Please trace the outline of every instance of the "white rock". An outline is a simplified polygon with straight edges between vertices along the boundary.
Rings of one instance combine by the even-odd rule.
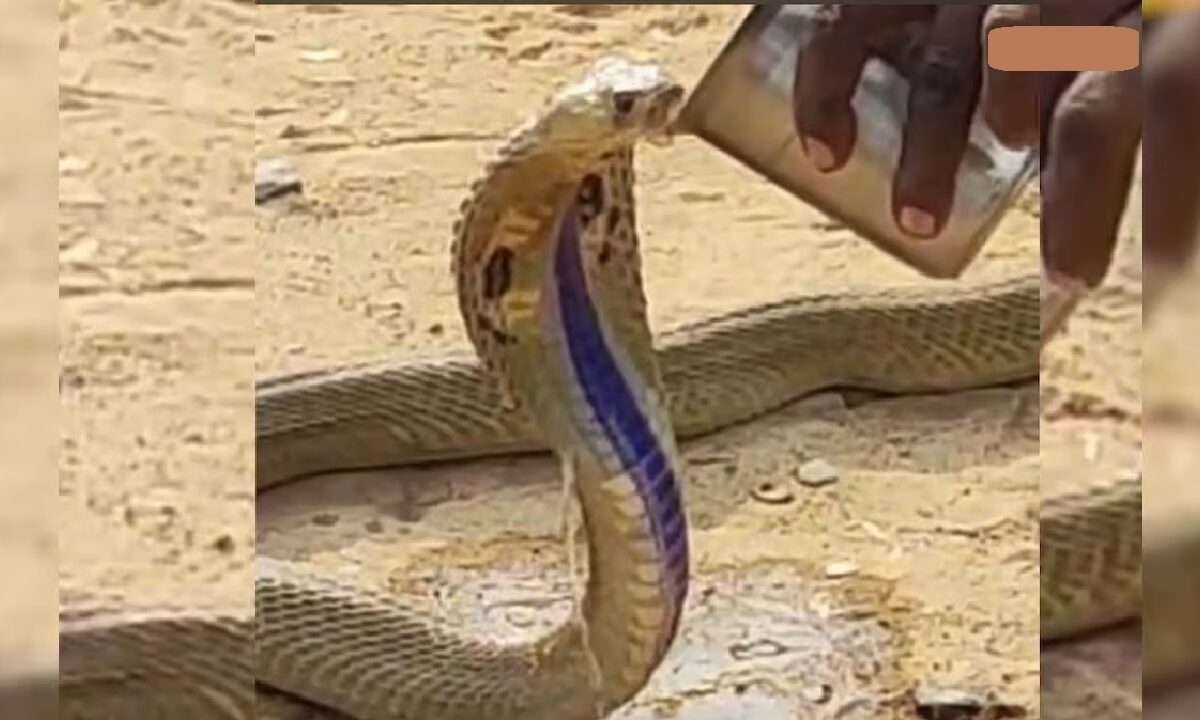
[[[840,478],[837,468],[827,461],[819,458],[806,462],[796,470],[797,481],[808,487],[820,487],[837,482]]]
[[[850,561],[835,561],[828,564],[825,569],[825,574],[827,578],[835,579],[847,577],[857,574],[858,568],[856,564]]]

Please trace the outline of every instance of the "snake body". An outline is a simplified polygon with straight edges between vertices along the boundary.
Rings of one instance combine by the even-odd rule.
[[[652,342],[646,316],[633,207],[632,148],[639,139],[656,139],[679,99],[680,87],[651,67],[607,60],[512,135],[473,190],[456,227],[453,253],[460,308],[477,355],[363,364],[270,378],[256,386],[258,489],[313,473],[550,449],[559,456],[582,504],[591,571],[581,617],[533,644],[502,647],[471,639],[393,598],[261,556],[256,561],[257,680],[360,719],[591,719],[624,703],[643,686],[671,644],[687,593],[687,532],[678,487],[680,464],[674,443],[757,417],[809,393],[837,386],[893,393],[950,391],[1036,378],[1039,352],[1039,278],[1026,276],[991,283],[787,299],[668,330]],[[1140,484],[1117,482],[1045,500],[1041,516],[1043,636],[1050,639],[1136,612],[1140,591]],[[167,632],[157,638],[162,658],[176,642]]]
[[[122,599],[104,598],[84,593],[67,593],[60,615],[59,716],[63,720],[103,720],[177,718],[185,720],[242,720],[254,717],[253,670],[253,619],[245,609],[158,604],[139,606]]]
[[[677,481],[680,465],[649,333],[640,283],[612,273],[599,258],[609,219],[602,206],[610,168],[625,168],[632,143],[652,132],[664,132],[683,98],[683,90],[654,67],[612,60],[599,64],[587,78],[561,92],[548,111],[514,134],[473,192],[454,231],[453,264],[464,321],[487,374],[501,381],[506,405],[521,407],[559,456],[583,507],[590,571],[581,617],[534,643],[502,647],[467,638],[391,598],[372,597],[330,581],[292,573],[285,564],[261,561],[256,587],[259,680],[366,720],[584,720],[609,713],[641,688],[672,642],[686,596],[688,573],[687,528]]]

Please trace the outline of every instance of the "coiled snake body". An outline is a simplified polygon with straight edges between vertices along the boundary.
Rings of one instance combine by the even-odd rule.
[[[1033,275],[971,288],[956,285],[864,295],[813,296],[782,301],[667,331],[653,347],[647,323],[633,208],[632,147],[639,139],[664,140],[682,99],[683,89],[652,66],[606,59],[511,136],[472,193],[455,228],[454,267],[463,319],[482,364],[465,357],[347,367],[268,379],[256,387],[258,489],[310,473],[551,448],[557,453],[583,507],[590,572],[581,617],[530,646],[498,647],[458,634],[396,600],[259,556],[256,565],[257,681],[365,720],[581,720],[609,712],[641,689],[671,643],[686,598],[688,551],[675,441],[747,420],[818,389],[839,386],[894,392],[946,391],[1033,378],[1039,363],[1039,282]],[[1042,518],[1042,606],[1047,638],[1135,612],[1140,588],[1140,487],[1109,482],[1096,490],[1047,499]],[[63,624],[64,709],[80,706],[98,661],[72,639],[75,629]],[[129,651],[166,660],[175,647],[167,631]],[[246,623],[197,613],[191,622],[245,630]],[[226,717],[239,717],[254,702],[233,692]],[[121,658],[108,657],[113,692],[121,692]],[[132,699],[130,717],[146,718]],[[173,717],[221,717],[180,712]]]

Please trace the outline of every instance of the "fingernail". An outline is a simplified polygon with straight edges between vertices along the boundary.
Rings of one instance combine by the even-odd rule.
[[[907,206],[901,209],[899,219],[901,227],[910,235],[925,238],[932,237],[936,232],[936,220],[933,215],[919,208],[912,206]]]
[[[823,172],[831,171],[836,166],[836,159],[832,150],[829,146],[821,141],[811,137],[804,137],[802,140],[802,145],[806,153],[817,169]]]

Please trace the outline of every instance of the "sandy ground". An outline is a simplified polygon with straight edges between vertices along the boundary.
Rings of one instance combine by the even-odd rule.
[[[254,236],[251,215],[252,92],[242,81],[253,52],[253,6],[221,0],[186,3],[76,3],[60,3],[60,210],[61,378],[63,440],[60,459],[59,556],[63,586],[154,601],[170,600],[238,605],[252,611],[253,479]]]
[[[251,376],[336,362],[461,347],[446,254],[453,215],[490,147],[552,89],[613,48],[661,62],[686,82],[695,80],[745,11],[730,6],[257,8],[210,0],[198,4],[63,5],[61,228],[64,423],[60,550],[64,577],[89,587],[141,597],[180,594],[249,605],[253,543]],[[620,718],[911,717],[906,692],[931,685],[978,690],[1039,716],[1036,512],[1039,466],[1054,467],[1055,482],[1120,468],[1138,439],[1138,297],[1132,270],[1096,299],[1051,354],[1043,384],[1040,463],[1034,386],[851,406],[829,395],[685,447],[698,583],[682,637],[656,681]],[[563,611],[564,569],[553,516],[559,489],[548,461],[526,460],[317,479],[272,492],[259,501],[258,550],[327,567],[358,567],[363,584],[405,582],[444,589],[451,613],[503,637],[524,635]],[[788,294],[927,282],[698,141],[683,140],[671,149],[643,151],[638,159],[640,216],[652,318],[655,328]],[[1030,196],[1009,214],[966,281],[1032,271],[1037,253],[1036,198]],[[259,212],[256,231],[247,218],[252,155],[289,157],[305,179],[305,201]],[[795,467],[810,457],[825,459],[841,471],[838,483],[814,490],[794,483]],[[784,507],[758,504],[750,491],[765,480],[790,488],[795,499]],[[270,697],[263,717],[333,717]],[[848,563],[856,573],[828,578]]]

